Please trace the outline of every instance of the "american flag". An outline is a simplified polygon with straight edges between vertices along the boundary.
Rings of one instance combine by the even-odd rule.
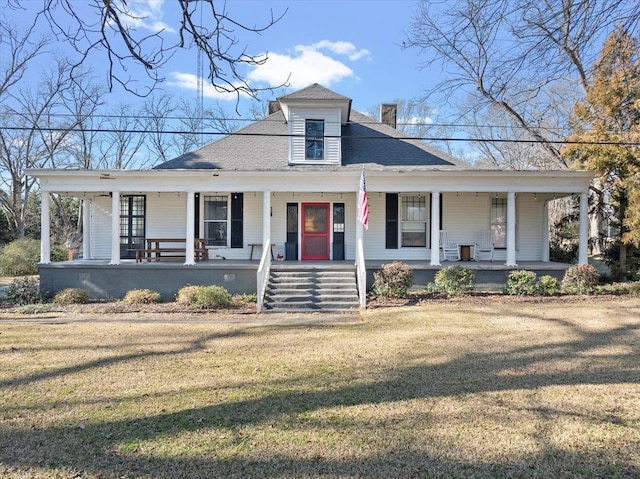
[[[366,188],[364,168],[361,174],[359,191],[358,196],[358,219],[363,225],[365,230],[368,230],[369,213]]]

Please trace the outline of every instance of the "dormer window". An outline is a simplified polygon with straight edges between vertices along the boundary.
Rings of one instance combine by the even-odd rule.
[[[310,160],[320,160],[324,159],[324,120],[305,119],[305,159]]]

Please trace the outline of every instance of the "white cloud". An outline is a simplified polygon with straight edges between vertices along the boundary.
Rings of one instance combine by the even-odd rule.
[[[358,50],[352,43],[343,41],[334,42],[327,40],[322,41],[309,45],[296,45],[292,55],[273,53],[269,53],[267,61],[262,65],[257,66],[248,74],[248,80],[256,82],[263,82],[273,86],[281,84],[289,78],[289,83],[292,88],[301,88],[313,83],[319,83],[327,87],[345,78],[356,76],[354,71],[344,63],[329,54],[347,57],[351,62],[370,55],[369,51],[365,49]]]
[[[130,0],[125,7],[130,15],[126,20],[126,25],[131,28],[143,28],[155,33],[163,30],[172,32],[176,31],[162,20],[163,14],[164,0]]]
[[[326,49],[335,54],[347,56],[349,60],[356,61],[360,59],[371,55],[367,49],[362,49],[358,50],[351,42],[342,41],[332,42],[328,40],[323,40],[310,46],[316,50]]]
[[[294,89],[302,88],[314,83],[328,87],[346,78],[356,77],[354,70],[347,65],[344,61],[353,61],[370,56],[370,52],[365,49],[357,49],[351,42],[323,40],[310,45],[296,45],[290,54],[269,53],[267,61],[263,64],[255,66],[246,76],[247,82],[252,86],[271,86],[275,87],[287,82],[290,87]],[[178,72],[173,72],[169,85],[191,90],[197,90],[197,77],[193,74]],[[208,98],[236,100],[236,96],[218,92],[205,81],[203,94]],[[345,57],[343,62],[339,57]]]
[[[427,116],[421,117],[416,116],[412,116],[410,117],[404,118],[399,120],[399,121],[408,125],[418,125],[431,124],[433,123],[433,119],[431,117]]]
[[[186,90],[197,91],[197,77],[195,74],[180,72],[172,72],[171,74],[172,80],[168,81],[166,85],[177,87]],[[231,93],[218,90],[209,83],[206,77],[203,82],[203,96],[206,98],[221,100],[226,100],[233,101],[237,100],[237,93],[233,92]]]

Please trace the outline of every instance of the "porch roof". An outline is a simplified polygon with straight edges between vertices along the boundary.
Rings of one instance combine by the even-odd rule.
[[[285,176],[282,172],[270,171],[261,172],[249,171],[174,170],[95,170],[38,169],[29,170],[28,174],[39,179],[42,190],[53,192],[96,192],[125,191],[144,192],[253,191],[292,192],[356,192],[359,185],[361,167],[348,170],[316,170],[311,175],[309,170],[292,170]],[[484,170],[437,170],[423,171],[402,167],[396,167],[383,170],[366,170],[367,188],[369,192],[425,192],[429,191],[450,192],[521,192],[557,194],[573,194],[587,191],[593,176],[591,171],[547,170],[524,171]]]

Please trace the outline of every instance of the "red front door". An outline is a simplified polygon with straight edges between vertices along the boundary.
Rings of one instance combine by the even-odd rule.
[[[302,203],[302,260],[328,260],[330,257],[330,203]]]

